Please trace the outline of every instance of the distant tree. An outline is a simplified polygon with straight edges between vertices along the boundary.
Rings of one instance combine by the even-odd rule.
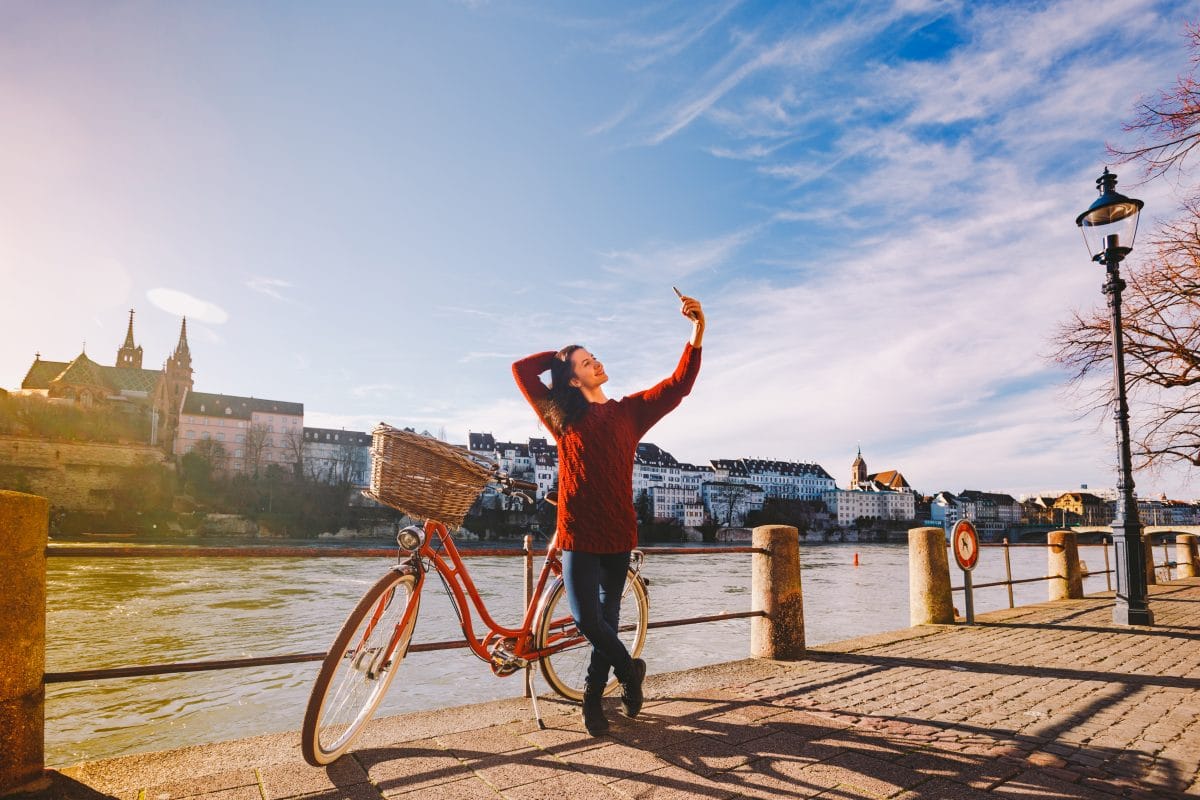
[[[715,483],[711,495],[711,503],[718,519],[723,519],[725,526],[732,526],[736,512],[743,505],[750,495],[750,488],[745,484],[730,482]]]
[[[653,507],[652,500],[648,491],[644,489],[640,490],[635,500],[635,510],[637,519],[639,523],[648,523],[653,520]]]
[[[228,461],[226,449],[221,442],[210,439],[202,439],[180,458],[180,470],[182,480],[188,492],[207,499],[211,498],[216,478],[225,470]]]
[[[228,452],[223,443],[213,439],[209,438],[199,440],[194,444],[189,452],[205,461],[213,472],[222,472],[228,467]]]
[[[269,446],[270,438],[270,428],[265,424],[252,422],[247,429],[243,450],[244,456],[245,471],[255,477],[259,475],[265,449]]]
[[[298,477],[304,475],[305,449],[305,443],[302,431],[294,429],[285,433],[283,443],[285,455],[291,464],[294,475]]]

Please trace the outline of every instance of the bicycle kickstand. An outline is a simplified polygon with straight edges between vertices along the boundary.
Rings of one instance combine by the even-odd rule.
[[[526,689],[528,694],[531,699],[534,716],[539,730],[545,730],[546,726],[541,716],[536,691],[534,684],[534,676],[536,669],[531,667],[526,670]]]

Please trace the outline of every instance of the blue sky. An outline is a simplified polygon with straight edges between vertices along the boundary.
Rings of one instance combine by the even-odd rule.
[[[1072,219],[1094,199],[1093,182],[1137,100],[1168,84],[1188,66],[1182,31],[1190,3],[1141,1],[764,3],[687,1],[651,3],[414,2],[399,4],[0,2],[0,279],[0,386],[17,387],[34,354],[67,361],[87,342],[88,355],[111,364],[131,305],[148,366],[163,362],[187,313],[198,389],[304,402],[308,424],[366,429],[379,419],[465,438],[468,429],[516,439],[542,434],[512,383],[509,365],[518,356],[579,341],[605,359],[614,396],[644,388],[671,371],[688,332],[670,286],[702,299],[710,320],[697,390],[648,437],[685,461],[748,456],[820,462],[843,483],[859,443],[871,469],[900,468],[918,488],[1029,490],[1113,484],[1114,447],[1108,418],[1080,417],[1061,372],[1046,360],[1055,325],[1072,310],[1102,303],[1100,269],[1089,263]],[[1170,217],[1180,200],[1172,184],[1141,184],[1126,167],[1121,186],[1147,201],[1147,216]],[[1138,476],[1141,494],[1200,495],[1183,470]]]

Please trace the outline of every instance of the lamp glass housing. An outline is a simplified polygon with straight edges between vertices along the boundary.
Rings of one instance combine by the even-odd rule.
[[[1097,260],[1111,247],[1123,248],[1126,253],[1133,248],[1143,201],[1122,195],[1115,190],[1116,175],[1106,171],[1097,181],[1101,195],[1087,210],[1078,216],[1076,221],[1082,233],[1085,245],[1093,258]]]

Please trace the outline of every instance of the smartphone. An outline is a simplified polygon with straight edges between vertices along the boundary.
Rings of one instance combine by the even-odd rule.
[[[682,302],[683,296],[676,286],[671,286],[677,296]],[[689,318],[695,319],[695,315],[689,314]]]

